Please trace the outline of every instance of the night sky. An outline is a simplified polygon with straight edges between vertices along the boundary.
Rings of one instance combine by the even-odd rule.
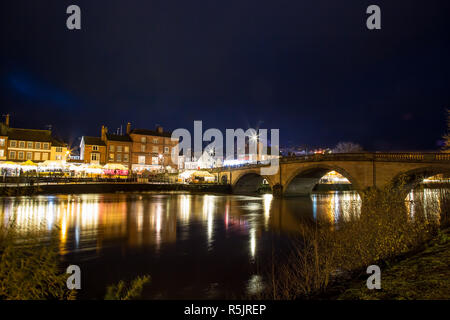
[[[43,0],[2,0],[0,6],[1,21],[0,82],[1,114],[10,113],[12,127],[42,128],[51,123],[55,133],[73,145],[78,144],[80,135],[99,135],[102,123],[112,131],[130,121],[135,128],[154,129],[157,123],[169,130],[180,128],[193,129],[193,120],[203,120],[203,128],[279,128],[281,145],[334,146],[339,140],[359,143],[367,150],[436,150],[445,129],[446,108],[450,108],[450,1],[306,0],[185,0],[91,0],[87,1]],[[82,14],[82,30],[72,32],[66,28],[66,8],[71,4],[79,4]],[[366,8],[371,4],[380,5],[382,12],[382,30],[369,31],[366,27]]]

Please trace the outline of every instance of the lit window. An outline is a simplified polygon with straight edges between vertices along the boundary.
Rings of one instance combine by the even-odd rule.
[[[122,146],[118,145],[120,146],[117,146],[117,152],[122,152]]]
[[[146,137],[141,137],[141,143],[146,143]]]
[[[114,161],[114,153],[110,153],[109,156],[109,161]]]
[[[32,160],[32,157],[33,153],[31,152],[27,152],[26,155],[26,159],[28,160]]]
[[[41,153],[40,152],[36,152],[34,156],[34,159],[38,161],[42,160],[41,159]]]
[[[145,164],[145,156],[138,156],[138,163],[141,164]]]
[[[48,153],[42,153],[42,160],[45,160],[43,161],[48,160]]]
[[[154,165],[158,165],[159,163],[159,157],[152,157],[152,164]]]
[[[115,145],[110,145],[110,152],[114,152],[114,148],[115,150],[114,146]]]
[[[16,152],[14,151],[10,151],[9,156],[10,159],[15,159],[16,157]]]
[[[1,138],[3,139],[0,139],[0,146],[4,146],[5,144],[5,139]]]
[[[4,157],[4,153],[5,154],[3,149],[1,149],[0,152],[0,157]]]
[[[157,153],[159,152],[159,150],[158,146],[153,146],[152,148],[152,152]]]
[[[124,147],[124,152],[129,152],[129,147],[127,146]]]
[[[153,139],[153,143],[156,144],[158,144],[158,139]]]

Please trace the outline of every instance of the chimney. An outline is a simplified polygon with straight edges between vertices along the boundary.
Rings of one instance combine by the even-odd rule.
[[[157,132],[159,133],[163,133],[163,127],[159,126],[157,126]]]
[[[126,133],[129,134],[130,134],[131,128],[131,124],[132,123],[128,122],[126,128]]]
[[[8,114],[6,114],[5,119],[5,124],[8,128],[10,124],[10,115]]]
[[[107,127],[106,127],[103,125],[102,124],[101,131],[101,139],[104,141],[106,141]]]

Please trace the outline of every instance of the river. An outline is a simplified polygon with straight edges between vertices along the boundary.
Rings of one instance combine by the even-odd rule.
[[[151,282],[143,291],[143,299],[196,299],[241,298],[257,293],[264,284],[259,274],[267,266],[273,247],[281,248],[287,245],[289,235],[295,234],[303,222],[320,218],[336,221],[340,217],[359,213],[360,199],[357,193],[349,191],[340,192],[315,193],[309,198],[274,199],[272,195],[250,196],[212,194],[164,193],[130,193],[63,195],[20,197],[5,197],[0,199],[1,224],[5,227],[13,218],[17,225],[19,234],[28,230],[38,230],[42,235],[47,235],[58,226],[57,233],[59,250],[65,265],[75,264],[80,266],[82,275],[82,288],[77,296],[88,299],[102,299],[108,285],[146,274],[151,275]],[[414,197],[424,197],[423,193]]]

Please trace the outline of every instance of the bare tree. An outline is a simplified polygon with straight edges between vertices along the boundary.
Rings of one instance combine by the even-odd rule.
[[[333,150],[333,153],[349,153],[362,152],[363,150],[362,146],[356,143],[350,142],[339,142]]]
[[[445,145],[444,146],[444,151],[445,149],[448,153],[450,150],[450,109],[447,109],[447,133],[443,136]]]

